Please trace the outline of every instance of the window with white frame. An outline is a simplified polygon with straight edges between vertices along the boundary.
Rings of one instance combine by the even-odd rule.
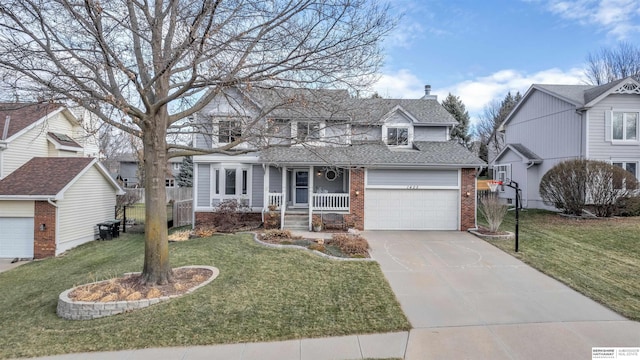
[[[409,145],[409,127],[404,126],[402,127],[387,127],[386,132],[386,141],[387,145],[394,146],[405,146]]]
[[[301,141],[316,140],[320,139],[320,132],[321,126],[320,122],[312,121],[298,121],[297,124],[297,139]]]
[[[241,126],[241,122],[237,120],[224,120],[220,121],[219,120],[218,140],[219,143],[230,143],[235,141],[242,136]]]
[[[493,170],[493,179],[498,181],[502,181],[503,183],[507,182],[507,179],[511,179],[511,164],[505,164],[503,165],[494,165]],[[504,185],[501,185],[499,188],[500,191],[504,191]]]
[[[638,163],[634,161],[614,161],[611,163],[615,166],[621,167],[629,172],[634,176],[637,177],[637,169]]]
[[[246,199],[250,192],[251,180],[250,165],[223,165],[213,168],[212,175],[212,190],[213,198],[221,200],[232,199]]]
[[[166,186],[167,187],[171,188],[175,187],[175,179],[171,178],[166,178],[165,182]]]
[[[612,119],[611,128],[612,134],[611,139],[614,141],[638,141],[638,112],[621,112],[613,111],[611,119]]]

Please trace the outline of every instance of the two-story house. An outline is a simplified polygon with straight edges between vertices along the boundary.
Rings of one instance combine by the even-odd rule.
[[[517,182],[521,189],[523,206],[533,208],[547,208],[539,194],[539,187],[542,176],[557,163],[571,159],[588,159],[606,161],[624,168],[637,177],[640,158],[640,82],[630,77],[599,86],[589,85],[555,85],[533,84],[502,124],[500,130],[504,133],[505,147],[496,157],[493,164],[494,179],[503,180],[509,179]],[[501,187],[500,196],[511,199],[515,198],[513,190],[507,187]]]
[[[234,144],[238,154],[218,153],[194,157],[194,224],[205,223],[218,204],[228,199],[235,199],[249,206],[254,212],[265,213],[270,205],[279,208],[282,228],[290,228],[302,217],[302,228],[309,229],[313,217],[329,213],[339,214],[346,222],[359,229],[467,230],[476,226],[476,174],[485,164],[457,141],[450,141],[450,132],[456,121],[429,92],[421,99],[363,99],[350,97],[345,90],[246,90],[232,89],[220,95],[201,111],[197,119],[205,133],[195,137],[196,146],[220,148]]]
[[[96,224],[113,217],[117,194],[121,193],[121,189],[95,157],[98,153],[97,140],[84,130],[80,119],[65,107],[57,104],[1,103],[0,111],[0,258],[40,258],[56,255],[85,242],[95,240],[98,233]]]

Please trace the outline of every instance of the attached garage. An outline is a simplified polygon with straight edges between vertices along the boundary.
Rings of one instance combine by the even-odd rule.
[[[426,170],[368,169],[366,176],[364,203],[364,228],[368,230],[458,230],[460,226],[460,175],[459,170]]]
[[[0,219],[0,258],[33,258],[34,222],[33,216],[29,218],[13,217],[4,217]]]

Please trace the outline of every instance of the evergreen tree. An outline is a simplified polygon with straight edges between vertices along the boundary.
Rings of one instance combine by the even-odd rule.
[[[442,106],[460,123],[454,127],[451,132],[451,139],[457,139],[468,148],[470,147],[470,141],[469,128],[470,116],[464,104],[459,97],[449,93],[445,100],[442,102]]]
[[[193,187],[193,162],[191,156],[185,156],[182,161],[179,173],[176,180],[179,187]]]

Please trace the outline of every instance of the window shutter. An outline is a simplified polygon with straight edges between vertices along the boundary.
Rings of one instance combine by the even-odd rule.
[[[610,142],[612,141],[612,134],[611,136],[612,130],[612,111],[605,111],[605,141]]]

